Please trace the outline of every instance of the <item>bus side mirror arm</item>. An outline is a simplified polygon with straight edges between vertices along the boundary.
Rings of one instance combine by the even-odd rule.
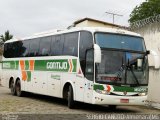
[[[150,54],[150,50],[147,50],[146,53],[148,56]]]
[[[95,63],[101,63],[101,48],[98,46],[100,45],[94,44],[94,59]]]

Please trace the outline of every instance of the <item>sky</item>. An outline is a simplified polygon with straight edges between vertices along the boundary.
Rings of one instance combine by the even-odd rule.
[[[52,30],[55,29],[64,29],[71,25],[74,21],[87,17],[105,21],[106,22],[111,22],[112,24],[112,15],[106,14],[104,13],[107,12],[112,12],[118,14],[123,15],[122,17],[118,16],[115,16],[115,24],[123,25],[124,26],[128,26],[129,24],[128,22],[129,16],[132,10],[138,5],[139,5],[146,0],[0,0],[0,34],[2,34],[7,30],[16,37],[19,38],[32,35],[35,33]]]

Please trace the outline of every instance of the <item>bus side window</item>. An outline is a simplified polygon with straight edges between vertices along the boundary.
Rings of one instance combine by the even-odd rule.
[[[4,57],[9,58],[21,57],[20,56],[20,51],[23,44],[22,41],[15,41],[17,42],[8,43],[4,45]]]
[[[14,54],[14,52],[12,48],[13,48],[12,45],[12,43],[8,43],[4,44],[4,51],[3,56],[6,58],[12,58]]]
[[[18,57],[19,51],[18,52],[19,48],[19,44],[18,46],[19,41],[14,42],[5,44],[4,49],[4,57],[9,58],[11,58]]]
[[[8,52],[8,44],[6,44],[8,43],[4,44],[4,50],[3,55],[6,59],[7,58],[9,57]]]
[[[63,55],[64,55],[78,56],[78,32],[76,32],[72,33],[64,34],[64,40],[65,38],[64,44]]]
[[[57,36],[52,36],[51,49],[51,55],[55,56],[62,55],[63,46],[64,42],[63,36],[61,35],[55,35]]]
[[[15,46],[14,49],[14,57],[20,57],[21,55],[21,50],[23,45],[22,41],[15,41],[17,42],[13,42],[13,46]]]
[[[21,42],[23,43],[20,51],[20,57],[28,57],[29,55],[29,40],[25,40]]]
[[[86,51],[91,48],[93,47],[93,38],[91,33],[86,31],[82,31],[81,33],[80,31],[80,36],[79,51],[79,56],[81,68],[83,73],[85,74],[86,60],[85,59],[86,55]]]
[[[46,56],[50,55],[50,51],[51,41],[51,37],[45,37],[41,38],[40,42],[39,55],[42,56]]]
[[[29,55],[31,57],[39,56],[39,46],[40,38],[35,38],[35,39],[28,41],[30,42],[30,46]]]
[[[91,50],[87,50],[86,57],[86,64],[85,73],[85,77],[89,80],[93,81],[94,79],[94,49],[89,49]]]

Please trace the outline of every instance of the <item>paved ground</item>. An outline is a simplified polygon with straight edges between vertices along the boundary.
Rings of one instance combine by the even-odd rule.
[[[43,114],[56,114],[71,115],[72,117],[76,117],[73,115],[82,114],[80,115],[89,114],[124,114],[122,113],[129,114],[160,114],[160,110],[143,106],[118,106],[116,110],[114,111],[109,110],[109,108],[105,106],[89,105],[90,104],[78,103],[76,105],[76,109],[68,109],[66,101],[61,99],[39,95],[29,94],[24,97],[20,97],[12,96],[9,89],[2,87],[0,87],[0,114]]]

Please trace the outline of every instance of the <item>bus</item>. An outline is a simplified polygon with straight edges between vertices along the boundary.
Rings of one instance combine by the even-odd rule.
[[[143,38],[138,34],[126,30],[110,28],[94,27],[74,27],[74,28],[63,30],[59,30],[52,32],[38,34],[33,36],[17,40],[13,39],[4,43],[4,51],[2,61],[2,85],[10,88],[12,95],[23,96],[25,92],[29,92],[33,93],[67,99],[69,108],[74,108],[75,103],[76,101],[81,102],[100,105],[107,105],[113,109],[118,105],[144,105],[147,98],[149,70],[148,63],[148,57],[149,51],[146,50],[145,44]]]

